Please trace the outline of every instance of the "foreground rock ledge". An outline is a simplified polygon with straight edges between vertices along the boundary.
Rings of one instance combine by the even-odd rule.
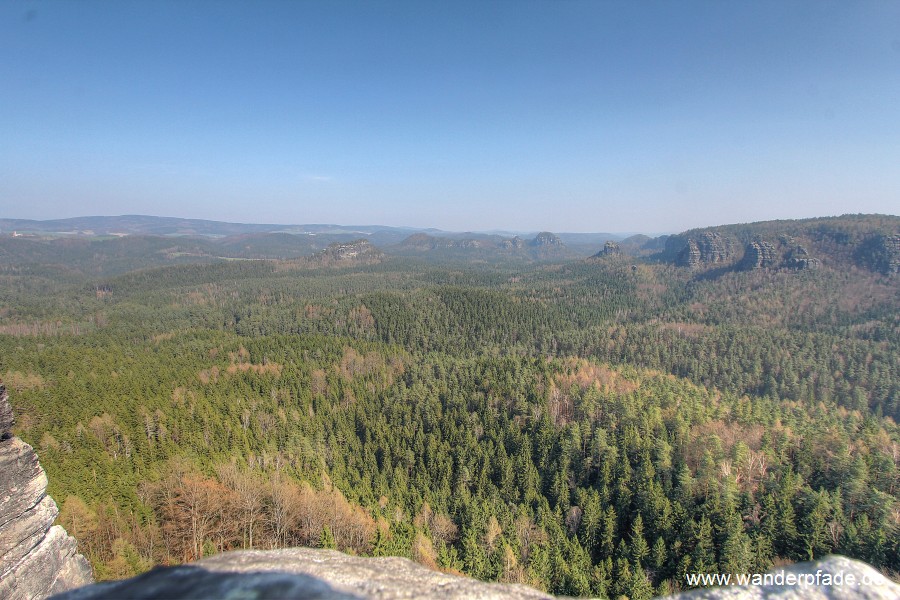
[[[177,567],[155,569],[141,576],[118,582],[97,584],[55,596],[53,600],[138,599],[165,598],[268,600],[292,598],[389,599],[437,598],[460,599],[505,599],[509,598],[547,599],[552,597],[526,586],[486,583],[469,578],[436,572],[404,558],[362,558],[347,555],[337,551],[306,548],[294,548],[281,550],[229,552]]]
[[[159,568],[133,579],[93,585],[54,596],[52,600],[187,599],[259,600],[296,598],[385,599],[439,598],[464,599],[544,599],[552,597],[526,586],[484,583],[473,579],[436,572],[403,558],[364,558],[349,556],[336,551],[304,548],[282,550],[230,552],[178,567]],[[787,574],[809,574],[852,575],[857,582],[867,581],[868,585],[799,586],[795,585],[739,586],[700,590],[674,596],[668,600],[758,600],[895,600],[900,598],[900,587],[864,563],[833,555],[818,562],[797,564],[783,570]]]

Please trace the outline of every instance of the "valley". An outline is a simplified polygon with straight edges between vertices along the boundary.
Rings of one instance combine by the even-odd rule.
[[[641,599],[685,589],[687,573],[746,573],[838,553],[863,560],[896,578],[900,563],[900,216],[848,216],[711,227],[661,237],[532,233],[479,234],[331,226],[299,233],[272,227],[158,222],[149,217],[102,224],[0,224],[0,374],[17,415],[16,433],[38,452],[64,525],[101,579],[117,579],[235,548],[323,547],[366,556],[404,556],[436,569],[492,581],[524,583],[555,594]]]

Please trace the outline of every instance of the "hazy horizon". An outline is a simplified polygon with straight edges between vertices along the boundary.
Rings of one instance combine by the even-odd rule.
[[[774,3],[521,3],[307,2],[303,3],[33,2],[0,4],[0,49],[17,59],[0,63],[0,137],[0,214],[13,218],[45,220],[90,215],[144,214],[245,223],[359,223],[453,231],[671,232],[722,224],[862,213],[896,213],[900,189],[900,115],[898,3]]]
[[[620,236],[645,235],[652,237],[678,234],[688,230],[731,225],[746,225],[773,220],[762,220],[702,224],[682,229],[656,231],[645,229],[629,230],[601,229],[589,230],[553,230],[546,228],[518,229],[507,228],[475,229],[471,228],[447,229],[430,226],[412,226],[400,224],[373,222],[369,223],[357,222],[308,222],[248,221],[227,221],[198,217],[180,217],[168,215],[133,214],[85,215],[66,217],[53,217],[45,219],[32,219],[15,216],[0,215],[0,220],[15,220],[46,222],[83,219],[108,218],[125,218],[134,217],[156,219],[177,219],[233,225],[290,227],[305,226],[331,226],[343,228],[364,227],[380,227],[396,229],[407,229],[413,231],[423,231],[432,230],[437,232],[456,234],[467,233],[483,235],[532,235],[545,231],[562,234],[591,234],[606,233]],[[866,213],[846,213],[842,215],[818,215],[793,219],[772,219],[775,220],[803,220],[825,218],[836,218],[861,215]],[[888,213],[869,213],[892,217],[900,215]]]

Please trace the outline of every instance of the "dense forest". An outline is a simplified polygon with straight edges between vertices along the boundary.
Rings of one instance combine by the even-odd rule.
[[[179,254],[168,267],[95,269],[82,247],[69,264],[62,253],[0,255],[0,374],[17,412],[18,434],[37,449],[61,509],[59,520],[77,540],[100,578],[116,578],[230,549],[309,545],[365,555],[404,555],[428,566],[494,581],[521,582],[559,594],[640,600],[686,587],[685,573],[745,573],[837,552],[865,560],[895,577],[900,568],[900,279],[885,269],[885,242],[900,229],[896,216],[767,223],[672,236],[683,245],[710,239],[739,248],[727,260],[679,266],[671,239],[659,253],[601,255],[572,261],[547,252],[529,260],[455,252],[438,260],[387,250],[373,259],[222,260],[207,256],[192,262]],[[745,268],[741,247],[765,238],[794,266],[797,245],[816,258],[818,268]],[[168,247],[161,240],[135,239],[143,249]]]

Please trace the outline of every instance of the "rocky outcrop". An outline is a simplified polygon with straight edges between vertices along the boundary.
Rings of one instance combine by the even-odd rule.
[[[775,267],[780,261],[780,257],[774,245],[765,241],[754,241],[747,246],[742,263],[744,269],[748,270]]]
[[[737,243],[734,238],[714,231],[706,231],[690,237],[674,236],[667,242],[667,252],[669,257],[675,256],[675,264],[696,270],[703,271],[711,267],[717,267],[729,270],[780,269],[807,270],[817,269],[821,264],[819,259],[811,255],[807,248],[797,243],[791,238],[782,237],[778,245],[763,239],[756,239],[748,243],[744,249],[743,258],[738,261],[734,248]],[[790,242],[790,249],[785,251],[786,240]]]
[[[736,224],[696,229],[652,241],[656,251],[650,256],[651,262],[674,264],[694,269],[696,277],[705,279],[717,277],[733,271],[764,269],[778,271],[822,269],[832,271],[846,271],[854,267],[867,270],[891,278],[890,286],[897,282],[892,280],[900,273],[900,216],[882,215],[845,215],[840,217]],[[650,248],[650,241],[634,236],[620,242],[623,251],[630,255],[641,255],[641,248]]]
[[[130,598],[136,600],[156,598],[254,598],[259,599],[310,598],[357,599],[361,598],[394,599],[432,598],[451,599],[547,599],[552,597],[523,585],[494,584],[434,571],[404,558],[363,558],[350,556],[337,551],[305,548],[267,551],[241,551],[225,553],[182,566],[155,570],[130,580],[95,585],[58,596],[53,600],[90,600]]]
[[[594,257],[598,258],[619,256],[623,253],[618,243],[612,241],[608,241],[604,244],[604,248],[599,251]]]
[[[90,583],[92,579],[90,566],[84,557],[77,553],[76,542],[62,527],[52,525],[59,511],[52,498],[46,495],[47,478],[31,446],[12,435],[13,416],[5,388],[0,384],[0,598],[21,599],[41,598]]]
[[[358,240],[350,243],[338,243],[332,244],[324,251],[338,260],[345,260],[358,258],[362,256],[381,254],[371,243],[366,240]]]
[[[722,265],[732,260],[734,256],[731,240],[724,237],[717,232],[704,232],[695,238],[689,238],[685,246],[677,255],[676,264],[694,269],[714,265]]]
[[[381,262],[384,257],[384,253],[367,240],[361,239],[351,242],[342,243],[338,242],[333,243],[317,254],[305,259],[307,265],[313,267],[344,266],[375,264]]]
[[[14,424],[14,417],[12,408],[8,401],[8,396],[5,387],[0,384],[0,441],[4,441],[12,437],[12,427]]]
[[[891,235],[876,235],[860,245],[855,256],[857,263],[864,267],[884,275],[891,275],[900,273],[900,233]]]
[[[816,269],[820,266],[820,262],[817,258],[811,257],[806,248],[799,244],[786,255],[784,263],[785,267],[798,270],[809,270]]]
[[[436,572],[404,558],[364,558],[349,556],[336,551],[304,548],[282,550],[230,552],[178,567],[159,568],[138,577],[123,581],[97,584],[55,596],[53,600],[92,600],[178,598],[208,599],[229,598],[279,599],[291,598],[378,599],[382,600],[419,598],[462,599],[548,599],[553,597],[523,585],[485,583],[470,578]],[[855,600],[883,600],[900,598],[900,587],[866,564],[839,556],[832,556],[816,562],[802,563],[774,570],[756,585],[752,584],[702,589],[671,596],[666,600],[821,600],[832,599]]]
[[[549,247],[560,247],[563,245],[561,239],[556,235],[550,232],[539,232],[536,237],[530,242],[531,246],[542,248]]]
[[[701,255],[699,247],[696,241],[690,238],[684,248],[677,256],[676,262],[679,266],[683,266],[691,268],[697,268],[702,265]]]
[[[512,238],[503,240],[501,243],[502,247],[506,249],[521,249],[525,247],[525,243],[519,236],[515,236]]]
[[[895,234],[890,236],[882,236],[880,242],[881,256],[876,268],[884,274],[896,274],[900,273],[900,234]]]

